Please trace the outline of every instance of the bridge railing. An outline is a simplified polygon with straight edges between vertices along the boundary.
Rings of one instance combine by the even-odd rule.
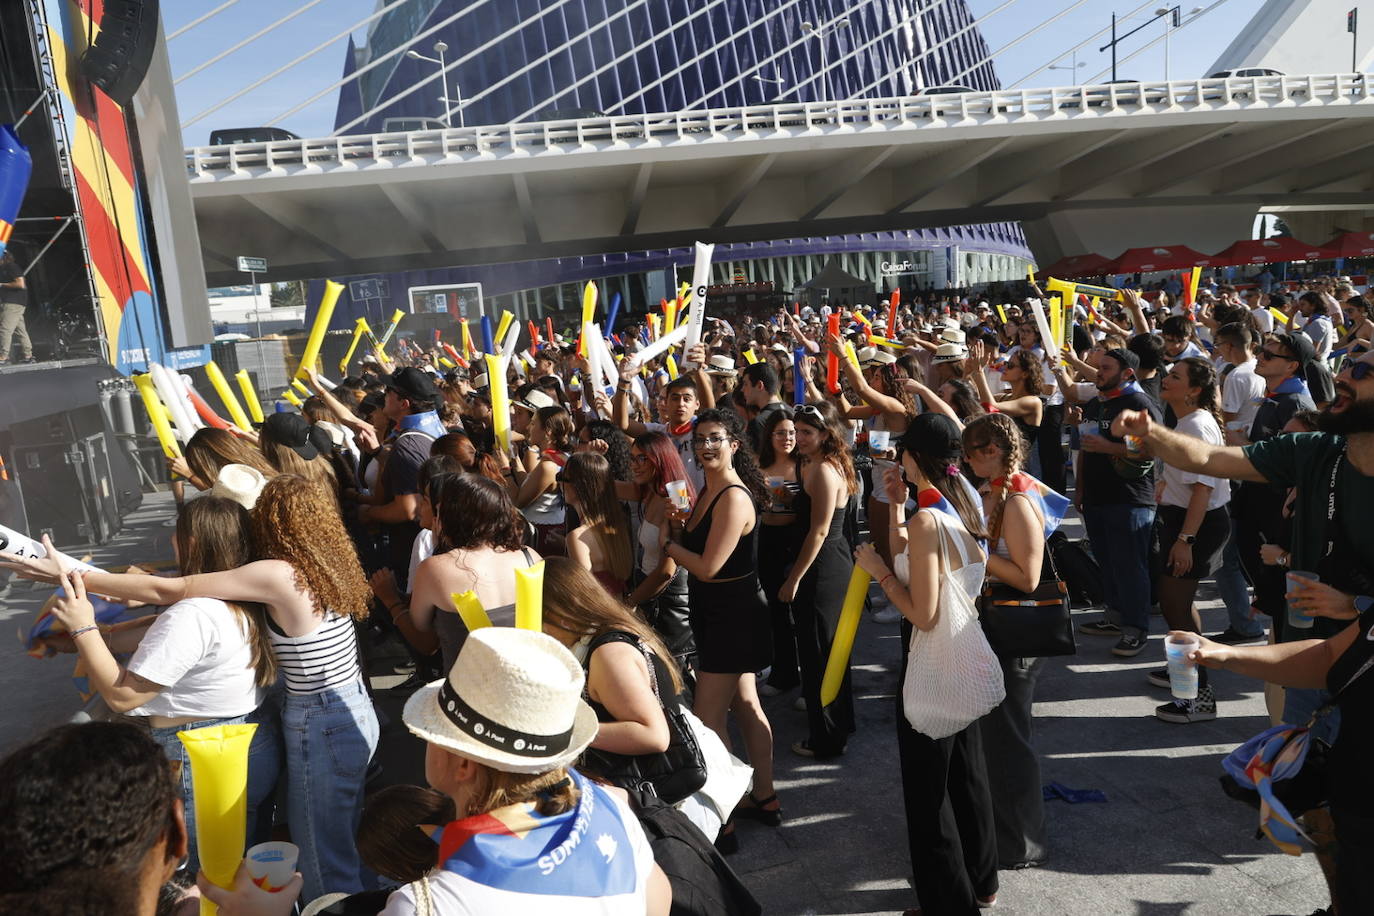
[[[1340,105],[1374,105],[1374,96],[1363,73],[1139,82],[812,102],[597,117],[575,120],[534,122],[190,148],[186,155],[192,182],[228,180],[290,174],[488,159],[516,155],[554,155],[586,149],[637,148],[774,136],[874,130],[921,129],[978,124],[1086,120],[1146,113]]]

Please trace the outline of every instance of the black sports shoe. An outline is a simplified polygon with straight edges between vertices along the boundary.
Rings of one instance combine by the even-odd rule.
[[[1105,619],[1083,623],[1078,626],[1078,632],[1086,635],[1109,636],[1118,636],[1122,633],[1120,627],[1116,624],[1112,623]]]
[[[1243,634],[1228,626],[1222,633],[1209,637],[1212,641],[1229,645],[1237,645],[1263,642],[1266,638],[1266,634],[1263,629],[1256,635]]]
[[[1214,689],[1210,685],[1199,689],[1197,698],[1190,700],[1176,700],[1156,707],[1155,716],[1164,721],[1179,724],[1187,724],[1195,722],[1212,720],[1217,717]]]
[[[1132,635],[1123,633],[1118,641],[1111,651],[1115,655],[1121,657],[1134,657],[1146,646],[1146,639],[1144,635]]]
[[[1152,670],[1147,673],[1147,680],[1151,685],[1167,689],[1171,687],[1167,666],[1166,668]]]

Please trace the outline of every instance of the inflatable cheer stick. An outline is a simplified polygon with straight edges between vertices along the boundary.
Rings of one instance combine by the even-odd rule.
[[[711,262],[714,246],[697,242],[695,246],[695,260],[692,287],[692,303],[688,321],[689,332],[684,345],[685,350],[689,351],[701,342],[706,314],[707,292],[710,281]]]
[[[636,366],[642,366],[650,360],[669,350],[683,341],[690,331],[686,326],[678,328],[670,333],[666,333],[651,344],[635,353],[633,357]]]
[[[200,418],[207,426],[218,429],[230,429],[230,424],[216,413],[200,395],[192,388],[188,388],[187,394],[196,412]]]
[[[469,359],[472,359],[473,347],[470,329],[468,319],[464,318],[461,322],[461,340],[464,356]]]
[[[1041,337],[1045,352],[1052,365],[1057,362],[1059,354],[1058,344],[1051,332],[1041,301],[1035,298],[1031,298],[1027,300],[1032,312],[1034,321]]]
[[[293,391],[288,388],[281,393],[280,399],[285,401],[295,407],[299,409],[303,407],[303,402]]]
[[[492,622],[477,597],[474,591],[470,590],[462,593],[450,593],[456,611],[469,631],[492,626]]]
[[[326,280],[324,290],[313,325],[296,372],[296,378],[302,377],[307,369],[315,369],[325,335],[328,330],[339,297],[344,287],[335,281]]]
[[[148,369],[153,385],[175,427],[175,435],[183,445],[202,424],[192,418],[193,411],[177,377],[164,367],[156,363],[150,363]]]
[[[670,353],[665,357],[664,366],[669,376],[670,380],[674,380],[679,377],[679,373],[675,358]]]
[[[32,160],[27,148],[20,142],[12,126],[0,124],[0,255],[5,250],[26,193],[32,169]]]
[[[505,371],[499,356],[488,354],[484,357],[487,372],[492,414],[493,430],[502,448],[509,450],[510,434],[510,408]]]
[[[401,321],[405,314],[403,310],[398,309],[394,311],[387,329],[382,337],[377,344],[380,349],[384,350],[394,335]]]
[[[839,377],[839,356],[827,347],[826,384],[830,395],[838,394],[840,390]],[[838,336],[840,328],[839,323],[840,315],[836,312],[832,312],[827,319],[827,335]]]
[[[748,364],[752,365],[757,363],[758,359],[753,349],[751,348],[743,351],[743,356]]]
[[[132,377],[139,392],[159,443],[167,458],[181,458],[181,450],[170,425],[168,415],[157,393],[151,376],[147,374],[137,374]]]
[[[265,421],[259,397],[253,386],[251,379],[247,370],[241,370],[234,375],[243,395],[245,404],[254,423],[260,424]]]
[[[897,313],[900,301],[900,290],[894,290],[890,297],[886,325],[886,336],[890,338],[895,337],[896,331]]]
[[[196,844],[202,870],[210,882],[229,890],[245,850],[246,828],[248,755],[257,724],[237,724],[201,728],[177,733],[186,750],[191,769],[195,810]],[[218,907],[202,896],[200,906],[201,916],[212,916],[218,912]]]
[[[663,325],[663,334],[669,333],[677,328],[676,318],[678,310],[680,306],[680,300],[674,299],[667,302],[664,312]]]
[[[495,335],[495,340],[504,342],[507,336],[508,330],[514,320],[514,315],[509,311],[503,311],[498,323]]]
[[[598,291],[596,285],[590,281],[585,284],[583,292],[581,320],[579,328],[585,328],[593,319],[598,297]],[[577,352],[580,357],[586,358],[588,354],[586,338],[580,337]]]
[[[614,332],[614,325],[619,313],[622,300],[621,294],[617,292],[612,297],[604,327],[605,336],[610,337]]]
[[[340,376],[347,376],[347,368],[353,357],[367,327],[367,323],[365,318],[360,317],[356,321],[353,335],[348,349],[339,364]]]
[[[515,569],[516,583],[516,596],[515,623],[516,627],[537,632],[542,632],[542,596],[546,562],[542,560],[531,567]]]
[[[803,406],[806,402],[806,387],[803,377],[803,370],[806,353],[805,348],[799,347],[793,350],[794,375],[793,379],[794,395],[794,406]]]
[[[205,366],[206,374],[212,386],[224,404],[234,424],[243,430],[251,430],[251,423],[247,414],[229,385],[227,380],[222,371],[215,361],[211,360]]]
[[[480,330],[481,330],[483,353],[487,355],[496,355],[497,351],[494,338],[492,322],[490,316],[486,315],[482,315],[480,319]]]
[[[545,321],[546,333],[546,341],[549,346],[556,346],[557,342],[557,337],[552,317],[546,317]]]
[[[823,677],[820,694],[821,705],[828,705],[836,699],[849,666],[849,662],[866,595],[871,579],[871,575],[856,565],[853,569],[842,606]]]

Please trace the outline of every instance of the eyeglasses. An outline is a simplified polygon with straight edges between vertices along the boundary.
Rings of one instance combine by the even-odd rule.
[[[644,454],[634,454],[632,453],[629,459],[632,464],[641,464],[649,461],[649,457]]]
[[[732,440],[726,436],[713,436],[711,437],[693,437],[692,444],[695,449],[718,449]]]
[[[778,429],[773,431],[772,436],[774,438],[790,438],[795,436],[795,429]]]

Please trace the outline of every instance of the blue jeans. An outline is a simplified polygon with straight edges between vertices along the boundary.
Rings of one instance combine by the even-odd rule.
[[[1094,556],[1102,570],[1108,619],[1118,623],[1125,634],[1141,636],[1148,634],[1152,587],[1149,569],[1150,546],[1155,512],[1155,506],[1112,505],[1084,506],[1082,512],[1088,537]]]
[[[1223,550],[1221,567],[1217,571],[1214,578],[1220,595],[1227,609],[1229,626],[1233,631],[1252,637],[1262,636],[1265,631],[1264,625],[1251,618],[1251,602],[1248,583],[1242,569],[1238,545],[1238,527],[1234,517],[1231,521],[1231,535]]]
[[[187,871],[194,876],[199,868],[198,847],[195,829],[195,811],[191,768],[184,745],[177,736],[178,732],[206,727],[250,723],[259,725],[249,749],[247,795],[246,848],[268,840],[271,826],[271,800],[282,765],[281,741],[275,709],[269,701],[257,710],[244,716],[202,720],[182,725],[150,729],[151,734],[170,760],[181,762],[181,787],[185,810],[185,821],[189,839]]]
[[[288,780],[288,816],[292,840],[300,849],[298,869],[304,877],[303,899],[309,900],[327,893],[355,893],[365,889],[355,838],[362,810],[364,784],[368,765],[379,738],[379,724],[369,696],[360,682],[314,694],[287,694],[283,701],[282,724]]]

